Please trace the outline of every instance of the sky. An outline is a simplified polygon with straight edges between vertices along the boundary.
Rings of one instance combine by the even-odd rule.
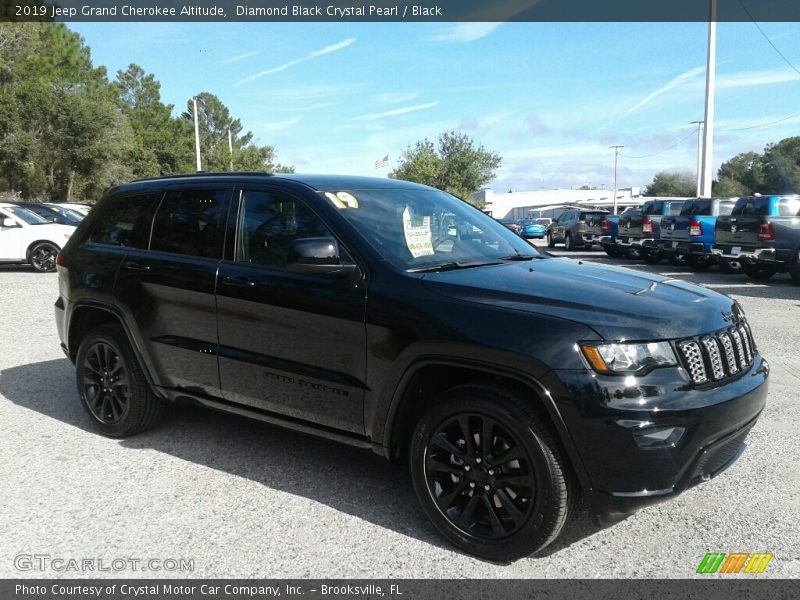
[[[503,158],[495,180],[487,186],[500,192],[588,186],[611,188],[613,184],[613,151],[608,146],[621,144],[618,173],[619,187],[646,186],[658,170],[696,172],[698,139],[690,122],[703,119],[708,24],[700,23],[74,23],[69,26],[85,37],[96,65],[106,65],[110,76],[136,62],[161,82],[162,100],[182,112],[191,96],[204,91],[217,95],[254,135],[258,144],[275,146],[279,162],[294,165],[298,172],[352,174],[385,177],[397,164],[402,150],[425,138],[434,139],[444,130],[462,131]],[[722,162],[742,151],[762,151],[765,145],[800,133],[800,71],[800,33],[800,23],[761,23],[765,37],[752,22],[718,24],[716,119],[714,142],[714,173]],[[389,168],[375,169],[375,161],[389,155]],[[788,65],[766,38],[788,59]]]

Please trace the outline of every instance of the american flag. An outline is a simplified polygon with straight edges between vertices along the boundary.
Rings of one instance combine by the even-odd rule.
[[[388,166],[389,162],[389,155],[386,155],[383,159],[375,161],[375,169],[379,169]]]

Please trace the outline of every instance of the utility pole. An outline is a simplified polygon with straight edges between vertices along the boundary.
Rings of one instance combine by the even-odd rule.
[[[232,136],[231,129],[232,128],[228,127],[228,140],[229,144],[230,162],[230,169],[229,169],[232,173],[233,169],[233,157]]]
[[[715,90],[716,38],[717,22],[717,0],[710,0],[710,11],[708,35],[707,69],[706,76],[705,117],[704,121],[702,171],[701,197],[711,197],[713,175],[712,171],[713,161],[714,108]]]
[[[617,215],[617,170],[619,149],[625,147],[622,145],[614,145],[609,148],[614,149],[614,176],[613,199],[613,214]]]
[[[697,175],[696,196],[701,198],[702,186],[702,127],[705,122],[701,120],[699,121],[693,121],[689,124],[697,124]]]
[[[193,99],[193,111],[194,121],[195,139],[196,161],[196,169],[199,173],[202,170],[200,151],[199,124],[198,117],[197,102],[195,96]]]

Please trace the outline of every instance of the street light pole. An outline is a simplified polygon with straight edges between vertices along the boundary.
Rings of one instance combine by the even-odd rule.
[[[198,172],[202,171],[200,151],[200,146],[199,127],[197,105],[196,96],[193,100],[193,107],[194,123],[195,139],[196,161],[196,169]]]
[[[233,169],[233,157],[232,136],[231,129],[232,128],[228,127],[228,140],[229,144],[230,164],[230,169],[229,169],[232,173]]]
[[[617,173],[618,159],[619,149],[625,147],[622,145],[616,145],[609,147],[614,149],[614,175],[613,198],[613,214],[617,215]]]
[[[697,174],[696,196],[701,198],[702,186],[702,127],[705,122],[701,120],[699,121],[693,121],[689,124],[697,124]]]
[[[702,178],[701,197],[711,197],[712,191],[712,183],[714,116],[715,80],[717,13],[717,0],[710,0],[710,11],[708,35],[707,69],[706,76],[705,117],[703,140]]]

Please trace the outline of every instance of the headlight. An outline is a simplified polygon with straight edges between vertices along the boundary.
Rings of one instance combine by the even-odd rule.
[[[627,373],[636,372],[642,369],[665,366],[678,365],[673,349],[668,342],[653,342],[649,343],[626,344],[622,343],[598,344],[581,344],[581,350],[592,367],[600,373]]]

